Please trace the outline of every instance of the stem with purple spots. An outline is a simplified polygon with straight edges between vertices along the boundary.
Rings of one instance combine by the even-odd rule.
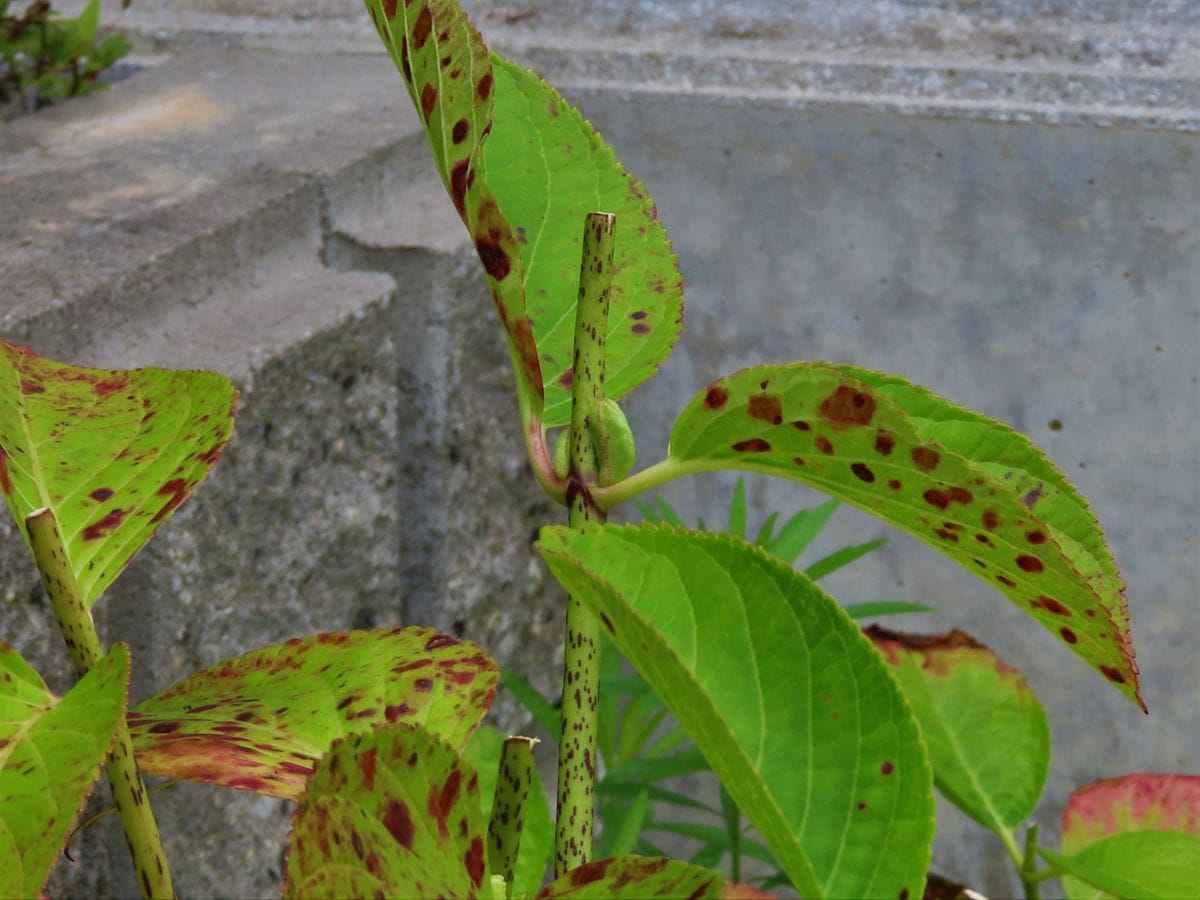
[[[133,861],[140,889],[144,898],[173,898],[175,894],[169,869],[147,793],[135,760],[129,728],[123,715],[114,737],[110,756],[105,765],[113,800]],[[52,511],[46,507],[32,512],[25,520],[30,542],[43,584],[67,646],[68,654],[79,676],[85,675],[104,655],[91,613],[85,604],[69,561],[62,535]]]
[[[596,615],[572,597],[567,606],[561,731],[558,773],[558,804],[555,849],[555,871],[557,877],[588,862],[592,854],[597,735],[597,705],[599,674],[600,625]],[[575,327],[570,435],[570,466],[566,497],[571,527],[582,528],[591,523],[603,523],[606,517],[591,497],[597,481],[598,461],[591,428],[604,394],[605,354],[616,218],[613,214],[594,212],[586,216]]]

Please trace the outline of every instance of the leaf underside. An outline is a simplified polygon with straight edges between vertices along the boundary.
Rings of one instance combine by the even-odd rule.
[[[1061,855],[1042,849],[1041,854],[1068,874],[1062,877],[1064,893],[1071,900],[1110,900],[1117,897],[1144,900],[1177,900],[1196,896],[1196,887],[1200,880],[1200,837],[1181,831],[1146,830],[1122,832],[1090,844],[1073,856]]]
[[[15,651],[0,641],[0,889],[3,896],[38,896],[96,779],[124,709],[129,672],[129,654],[124,645],[117,645],[60,700],[49,692],[41,678]]]
[[[215,373],[144,369],[121,371],[76,367],[41,358],[23,346],[0,342],[0,491],[23,533],[25,517],[38,508],[51,508],[63,534],[69,560],[85,602],[91,605],[217,462],[231,434],[237,394],[230,381]]]
[[[417,0],[411,3],[365,0],[377,30],[403,77],[425,128],[441,178],[474,243],[509,344],[521,406],[528,418],[540,418],[547,428],[568,423],[575,302],[579,279],[584,216],[591,211],[612,212],[618,220],[607,351],[607,395],[615,400],[652,376],[672,349],[682,327],[683,290],[676,259],[646,188],[623,169],[609,146],[553,88],[526,69],[489,52],[478,33],[453,0]]]
[[[337,741],[318,766],[293,817],[285,867],[284,897],[477,897],[486,875],[485,823],[480,809],[478,776],[454,751],[422,729],[391,724],[371,733],[351,735]]]
[[[543,528],[539,547],[553,573],[574,597],[595,610],[625,655],[671,709],[704,754],[716,774],[774,850],[797,889],[806,896],[919,896],[928,862],[933,831],[931,777],[915,721],[884,663],[849,617],[809,579],[758,548],[723,534],[689,532],[671,527],[646,525],[573,531],[563,528]]]
[[[429,628],[407,627],[389,630],[328,633],[265,648],[202,670],[138,706],[128,714],[136,755],[143,770],[159,776],[212,783],[288,799],[299,798],[314,767],[335,739],[392,723],[420,725],[457,748],[465,746],[490,705],[498,683],[497,665],[474,645]]]
[[[797,363],[748,369],[713,383],[686,405],[671,433],[670,458],[696,468],[738,468],[802,481],[868,511],[913,534],[992,584],[1143,708],[1121,582],[1092,515],[1065,478],[1030,442],[1008,428],[895,378],[839,365]]]
[[[1011,830],[1032,814],[1044,786],[1050,760],[1050,731],[1046,714],[1022,674],[1006,665],[993,652],[959,630],[937,635],[917,635],[894,632],[873,624],[865,632],[891,666],[921,727],[938,789],[957,806],[982,825],[995,831]]]

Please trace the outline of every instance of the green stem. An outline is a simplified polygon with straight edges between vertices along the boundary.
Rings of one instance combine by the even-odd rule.
[[[1037,877],[1037,845],[1038,823],[1032,823],[1027,830],[1025,838],[1024,856],[1020,870],[1020,875],[1025,892],[1026,900],[1040,900],[1040,881]]]
[[[135,759],[128,727],[123,716],[116,732],[106,770],[113,799],[133,861],[143,898],[171,898],[175,896],[170,874],[157,827]],[[52,510],[42,508],[31,513],[25,520],[31,546],[45,588],[66,643],[69,656],[79,676],[86,674],[104,655],[91,614],[84,603]]]
[[[723,816],[728,836],[731,861],[731,881],[737,883],[741,881],[741,847],[740,843],[741,833],[740,811],[736,803],[722,784],[720,790],[720,798]]]
[[[601,638],[599,622],[594,614],[574,598],[569,598],[566,616],[562,716],[562,731],[559,748],[558,799],[555,852],[555,872],[558,877],[590,860],[592,852],[597,743],[597,707]],[[576,314],[570,435],[571,464],[566,493],[570,526],[577,528],[605,521],[605,515],[592,499],[597,477],[597,457],[589,425],[604,394],[605,348],[615,233],[615,215],[591,212],[585,219],[581,273]]]

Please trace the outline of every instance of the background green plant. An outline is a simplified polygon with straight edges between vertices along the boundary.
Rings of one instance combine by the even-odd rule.
[[[100,12],[99,0],[92,0],[76,18],[66,18],[56,11],[48,0],[33,0],[19,14],[11,0],[0,0],[0,121],[21,112],[31,112],[68,98],[92,92],[105,86],[99,79],[101,74],[129,52],[129,47],[123,37],[116,35],[97,40]]]

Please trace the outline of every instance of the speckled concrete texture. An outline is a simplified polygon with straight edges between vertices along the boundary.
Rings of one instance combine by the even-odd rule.
[[[1039,818],[1052,836],[1065,794],[1078,783],[1131,770],[1196,770],[1196,538],[1197,480],[1189,468],[1197,442],[1200,251],[1200,10],[1195,3],[1050,0],[831,3],[814,0],[467,0],[494,47],[537,66],[591,117],[652,192],[678,251],[689,294],[684,340],[661,374],[628,403],[643,465],[662,455],[672,413],[711,379],[757,361],[830,358],[894,371],[1021,428],[1048,450],[1093,502],[1126,575],[1150,718],[1142,716],[1001,597],[923,546],[845,510],[812,555],[881,535],[890,544],[825,585],[846,602],[892,596],[931,603],[940,613],[908,620],[913,629],[967,628],[1027,673],[1051,714],[1056,760]],[[105,0],[106,15],[133,34],[132,76],[109,92],[0,127],[0,333],[54,356],[103,365],[213,366],[232,375],[244,393],[236,436],[219,468],[97,607],[106,638],[132,642],[136,700],[205,664],[269,642],[323,629],[428,622],[477,640],[550,693],[561,628],[560,602],[529,545],[535,526],[557,517],[527,474],[505,355],[469,244],[440,188],[402,85],[354,0],[138,0],[124,13]],[[183,785],[155,797],[185,896],[270,896],[277,889],[288,805],[237,793]],[[59,691],[69,683],[49,612],[10,525],[0,524],[0,634],[29,656]],[[133,895],[119,830],[109,818],[78,837],[50,887],[53,896]],[[947,807],[940,810],[936,867],[996,897],[1014,893],[1000,845]],[[721,521],[732,479],[714,476],[671,485],[664,493],[689,516]],[[803,488],[750,479],[751,519],[816,501]],[[521,721],[509,697],[500,695],[501,722]]]

